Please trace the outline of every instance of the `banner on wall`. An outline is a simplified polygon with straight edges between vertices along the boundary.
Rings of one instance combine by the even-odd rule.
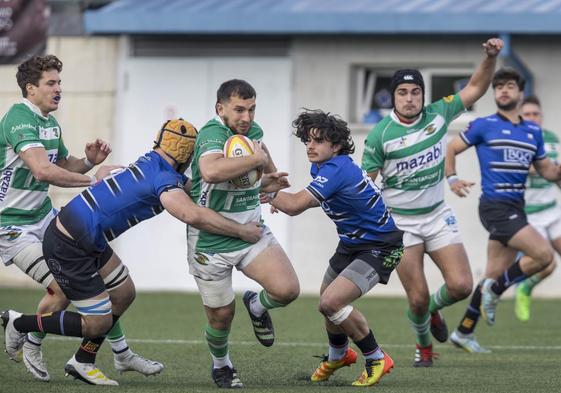
[[[0,64],[15,64],[34,55],[42,54],[46,48],[48,25],[49,8],[47,4],[47,0],[0,0]]]

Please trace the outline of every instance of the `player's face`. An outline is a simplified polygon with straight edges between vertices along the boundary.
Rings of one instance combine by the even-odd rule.
[[[309,139],[305,142],[306,150],[308,158],[311,163],[322,163],[332,158],[337,155],[340,149],[340,145],[335,145],[331,142],[321,137],[317,129],[311,129],[309,135]]]
[[[522,106],[522,117],[526,120],[532,121],[541,126],[542,124],[543,119],[543,115],[541,109],[538,105],[531,103],[527,103]]]
[[[61,81],[60,76],[57,70],[43,71],[37,87],[31,83],[26,86],[27,90],[27,99],[39,108],[44,116],[46,116],[51,112],[57,110],[61,97]]]
[[[232,96],[226,103],[217,103],[216,109],[219,116],[223,121],[225,125],[237,134],[246,135],[251,127],[255,116],[255,111],[256,107],[255,98],[243,99],[238,96]]]
[[[512,80],[497,84],[494,89],[495,97],[496,104],[499,109],[508,111],[513,110],[517,107],[522,97],[522,93],[519,89],[518,84],[513,80]]]
[[[408,119],[415,119],[422,110],[423,100],[423,92],[420,86],[412,83],[399,84],[394,94],[395,110],[401,117]]]

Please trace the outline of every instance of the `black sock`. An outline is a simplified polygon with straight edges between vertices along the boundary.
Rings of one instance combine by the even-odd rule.
[[[522,272],[520,265],[520,261],[518,260],[513,264],[505,271],[503,273],[491,287],[491,288],[495,294],[500,295],[508,288],[514,284],[523,280],[528,277]]]
[[[79,313],[68,311],[61,311],[47,314],[23,315],[14,321],[14,326],[18,331],[23,333],[34,332],[42,332],[52,334],[78,337],[82,337],[81,317]]]
[[[80,363],[95,363],[97,353],[102,344],[105,339],[105,335],[98,337],[89,339],[85,337],[75,355],[76,360]]]
[[[475,289],[472,295],[470,303],[458,327],[458,331],[463,334],[469,334],[473,333],[477,323],[480,316],[480,312],[479,308],[481,303],[481,281]]]
[[[329,343],[331,347],[340,348],[346,346],[348,343],[348,337],[344,334],[335,334],[328,332],[327,331],[328,339]]]
[[[378,349],[379,349],[379,346],[374,336],[372,331],[370,330],[368,334],[362,339],[358,341],[355,341],[355,343],[365,357],[372,354],[374,352]]]
[[[81,363],[95,363],[97,353],[102,344],[106,337],[106,333],[105,335],[98,337],[90,339],[86,338],[82,341],[81,345],[75,355],[76,360]],[[120,317],[113,314],[113,322],[111,329]]]

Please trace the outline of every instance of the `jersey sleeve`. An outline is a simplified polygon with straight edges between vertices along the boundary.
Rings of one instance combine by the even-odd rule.
[[[537,146],[536,154],[534,157],[534,161],[539,160],[541,160],[547,157],[545,150],[544,143],[543,135],[541,129],[539,131],[534,133],[534,136],[536,140],[536,148]]]
[[[319,203],[329,198],[341,188],[344,177],[340,173],[340,168],[336,163],[328,162],[320,167],[316,175],[310,184],[306,188]]]
[[[167,171],[162,171],[155,176],[154,175],[153,183],[155,194],[159,197],[163,192],[172,190],[177,189],[183,190],[186,177],[174,171],[169,171],[165,170]]]
[[[33,124],[34,123],[32,118],[25,116],[17,116],[13,114],[5,118],[4,127],[4,131],[8,144],[11,145],[15,152],[19,153],[31,147],[43,147],[38,132]]]
[[[69,155],[69,152],[65,145],[63,139],[61,134],[61,136],[59,141],[58,152],[58,159],[67,159]]]
[[[362,157],[361,167],[368,173],[372,172],[381,168],[382,168],[385,160],[385,155],[383,150],[382,135],[382,128],[378,122],[378,125],[373,128],[368,135],[365,141],[365,145]]]
[[[466,110],[465,109],[458,92],[457,94],[448,96],[441,99],[431,104],[427,107],[427,111],[437,112],[442,115],[445,119],[447,123],[450,123],[462,113]]]
[[[470,146],[480,144],[483,140],[483,127],[481,127],[481,122],[476,121],[479,119],[470,122],[466,129],[462,131],[459,135],[466,144]]]
[[[209,153],[220,153],[222,154],[224,146],[228,138],[228,134],[221,127],[217,126],[213,126],[205,129],[200,132],[196,142],[199,153],[199,157]]]

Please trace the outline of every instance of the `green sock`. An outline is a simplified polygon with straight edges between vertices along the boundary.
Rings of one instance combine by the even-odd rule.
[[[107,338],[111,341],[116,341],[124,337],[124,334],[119,321],[118,320],[107,334]]]
[[[281,303],[271,298],[267,292],[263,289],[259,294],[259,300],[265,309],[269,310],[271,309],[284,307],[287,305],[282,303]]]
[[[530,295],[533,289],[537,284],[543,280],[543,279],[539,274],[535,274],[528,278],[523,281],[520,285],[521,289],[526,295]]]
[[[207,342],[210,351],[213,356],[217,358],[221,358],[225,357],[228,353],[228,342],[229,330],[221,330],[215,329],[207,325],[205,328],[205,339]]]
[[[429,310],[431,314],[443,308],[452,304],[456,303],[456,300],[453,300],[449,295],[446,286],[442,285],[437,291],[430,296],[430,301]]]
[[[425,314],[419,315],[413,314],[410,309],[407,312],[407,316],[414,331],[416,335],[416,342],[419,346],[424,347],[429,346],[432,342],[430,331],[430,312],[427,311]]]

